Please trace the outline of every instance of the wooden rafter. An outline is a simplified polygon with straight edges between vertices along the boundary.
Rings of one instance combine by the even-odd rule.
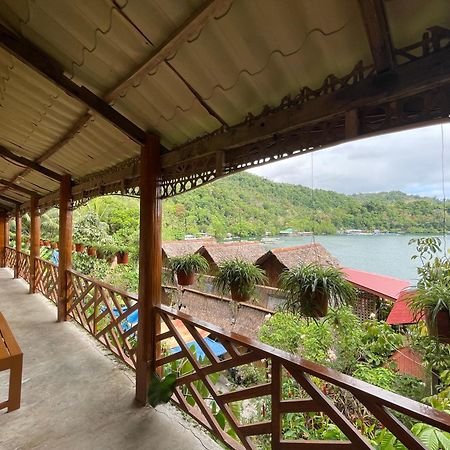
[[[29,196],[37,195],[35,194],[37,193],[33,191],[25,188],[21,186],[4,179],[0,179],[0,185],[3,185],[10,189],[20,192]]]
[[[388,24],[384,7],[384,0],[359,0],[360,8],[373,58],[377,74],[394,69],[395,61],[393,47],[391,40]]]
[[[397,68],[394,74],[380,81],[375,75],[355,84],[318,97],[305,103],[301,107],[297,106],[282,108],[256,118],[249,122],[245,121],[231,128],[226,132],[212,134],[187,144],[162,156],[162,165],[163,169],[198,158],[202,158],[222,150],[226,151],[231,150],[235,151],[244,146],[273,137],[280,133],[296,129],[304,125],[318,123],[324,120],[344,116],[347,111],[370,105],[374,105],[384,102],[393,101],[431,89],[442,87],[450,83],[450,47],[426,57]]]
[[[146,138],[146,133],[127,118],[117,111],[104,100],[85,87],[78,85],[66,76],[63,68],[58,62],[36,47],[30,42],[24,38],[11,33],[7,28],[0,24],[0,46],[14,56],[31,68],[52,82],[70,96],[75,98],[88,107],[103,117],[117,128],[123,132],[131,139],[140,144],[144,143]]]
[[[6,202],[7,202],[16,206],[20,206],[21,203],[18,201],[9,197],[4,195],[0,195],[0,200]]]
[[[105,101],[111,101],[125,91],[139,79],[143,77],[148,73],[153,71],[165,60],[170,56],[176,53],[180,46],[184,44],[189,37],[202,28],[209,19],[217,10],[225,4],[230,3],[230,0],[208,0],[190,17],[163,42],[154,49],[147,60],[131,73],[123,79],[123,81],[105,96]]]
[[[47,168],[36,162],[21,156],[17,155],[6,148],[0,145],[0,155],[6,158],[16,162],[30,169],[38,172],[48,177],[57,181],[61,181],[63,179],[63,175],[55,172]]]

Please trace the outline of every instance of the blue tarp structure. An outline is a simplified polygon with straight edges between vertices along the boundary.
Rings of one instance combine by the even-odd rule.
[[[204,338],[204,340],[207,344],[213,353],[218,357],[220,357],[227,353],[227,350],[223,346],[223,345],[215,341],[209,337]],[[195,340],[186,344],[189,349],[194,346],[196,358],[199,359],[205,359],[205,354],[201,348]],[[171,349],[171,353],[175,353],[180,351],[180,347],[178,346]]]

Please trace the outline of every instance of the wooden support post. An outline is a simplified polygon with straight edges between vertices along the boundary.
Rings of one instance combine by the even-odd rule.
[[[5,246],[8,246],[9,248],[10,242],[10,225],[9,220],[10,220],[9,216],[6,217],[5,226]]]
[[[17,205],[15,213],[16,229],[16,255],[14,271],[14,278],[18,278],[19,276],[20,258],[20,253],[22,246],[22,219],[20,211],[20,209]]]
[[[58,322],[67,321],[67,308],[69,300],[68,293],[67,270],[71,268],[72,262],[72,206],[71,189],[72,183],[70,175],[64,175],[60,185],[59,218],[59,254],[58,277]]]
[[[0,213],[0,267],[5,267],[5,260],[6,262],[5,255],[6,239],[7,239],[6,234],[6,226],[7,218],[6,213]]]
[[[29,293],[36,293],[36,275],[37,277],[36,268],[36,260],[40,255],[40,214],[37,195],[32,195],[30,205],[30,273],[30,286]]]
[[[141,150],[140,175],[140,239],[139,262],[139,296],[138,311],[139,315],[138,330],[137,364],[136,369],[136,401],[143,406],[147,403],[147,393],[151,375],[155,370],[155,361],[159,353],[155,338],[160,328],[160,321],[156,317],[153,307],[161,303],[161,284],[162,262],[161,239],[161,218],[162,214],[161,191],[160,145],[158,136],[148,136],[146,143]]]

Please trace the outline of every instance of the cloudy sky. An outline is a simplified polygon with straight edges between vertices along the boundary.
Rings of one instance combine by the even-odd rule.
[[[442,166],[444,170],[446,198],[450,197],[450,124],[443,125],[444,149],[444,166],[442,164],[441,125],[431,126],[356,141],[314,152],[312,162],[309,154],[270,164],[259,168],[251,169],[252,173],[263,176],[277,182],[286,182],[311,187],[312,179],[312,171],[314,175],[314,187],[345,193],[376,192],[398,190],[412,194],[442,198]]]

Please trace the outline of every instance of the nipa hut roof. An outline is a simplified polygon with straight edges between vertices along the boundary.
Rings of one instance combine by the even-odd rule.
[[[253,263],[264,254],[266,250],[262,244],[258,242],[234,242],[232,243],[210,244],[203,245],[198,252],[204,256],[208,255],[214,263],[218,265],[226,260],[239,259]]]
[[[207,239],[209,240],[201,239],[191,240],[181,240],[165,241],[162,243],[163,255],[169,258],[183,256],[187,254],[191,254],[195,253],[207,242],[217,242],[213,239]]]
[[[256,265],[262,265],[270,258],[274,257],[284,266],[288,269],[295,267],[302,264],[310,264],[314,263],[326,266],[340,267],[339,261],[320,244],[318,243],[314,243],[310,244],[297,246],[273,249],[267,252],[256,261]]]

